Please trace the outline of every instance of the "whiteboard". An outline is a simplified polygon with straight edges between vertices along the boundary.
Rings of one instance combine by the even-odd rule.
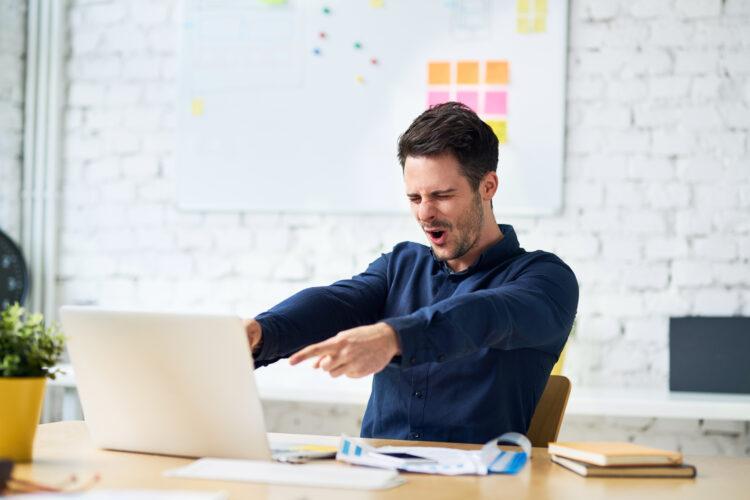
[[[548,214],[557,212],[562,204],[567,8],[566,0],[334,0],[325,2],[297,0],[187,0],[183,6],[179,104],[178,201],[183,209],[342,213],[404,213],[407,209],[401,169],[396,156],[397,138],[428,105],[430,96],[475,100],[480,117],[506,123],[506,142],[501,144],[498,171],[501,185],[494,202],[498,214]],[[507,62],[507,81],[488,80],[490,63]],[[451,82],[442,84],[429,69],[448,62]],[[505,93],[501,110],[489,93]],[[478,67],[475,81],[465,70]]]

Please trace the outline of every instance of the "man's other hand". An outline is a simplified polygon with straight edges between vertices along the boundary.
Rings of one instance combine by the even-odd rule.
[[[307,359],[317,356],[314,368],[321,368],[330,373],[333,378],[343,375],[353,378],[359,378],[381,371],[391,360],[394,356],[400,353],[400,348],[396,332],[386,323],[375,324],[346,330],[329,339],[319,343],[310,345],[294,354],[290,359],[290,364],[295,365]]]
[[[244,322],[245,332],[253,354],[257,353],[260,347],[262,338],[262,329],[259,323],[253,319],[245,319]]]

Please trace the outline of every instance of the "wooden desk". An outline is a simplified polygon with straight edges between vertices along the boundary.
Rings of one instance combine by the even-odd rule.
[[[35,445],[34,463],[15,467],[16,477],[48,482],[54,482],[74,472],[84,474],[100,473],[101,478],[97,488],[129,488],[223,490],[229,492],[232,499],[257,498],[307,500],[426,498],[433,499],[515,498],[554,499],[622,498],[697,499],[711,498],[724,500],[746,498],[750,495],[750,458],[735,458],[687,456],[686,461],[697,466],[699,476],[695,479],[607,479],[583,478],[550,462],[545,448],[534,448],[531,464],[516,476],[495,475],[482,477],[451,477],[404,474],[408,481],[405,485],[386,491],[363,491],[292,487],[261,484],[188,480],[162,477],[162,471],[190,463],[189,459],[99,450],[93,447],[84,422],[60,422],[39,426]],[[397,441],[371,440],[376,445],[404,443]],[[475,447],[470,445],[449,445],[466,449]]]

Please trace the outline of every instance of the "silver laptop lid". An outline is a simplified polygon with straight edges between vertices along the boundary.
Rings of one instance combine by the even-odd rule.
[[[253,374],[253,362],[241,319],[233,316],[117,311],[88,307],[65,306],[61,308],[61,317],[86,422],[96,445],[104,448],[195,457],[207,456],[229,458],[270,459],[270,455],[261,406]]]

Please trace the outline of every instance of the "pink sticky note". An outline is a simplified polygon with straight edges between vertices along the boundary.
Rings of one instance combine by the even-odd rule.
[[[484,112],[488,114],[499,114],[503,115],[507,113],[507,92],[501,91],[490,91],[485,93],[485,99]]]
[[[478,92],[474,91],[462,91],[457,93],[456,100],[466,105],[476,112],[478,111]]]
[[[428,94],[428,108],[433,107],[433,106],[447,102],[450,100],[449,96],[449,92],[445,91],[429,91]]]

